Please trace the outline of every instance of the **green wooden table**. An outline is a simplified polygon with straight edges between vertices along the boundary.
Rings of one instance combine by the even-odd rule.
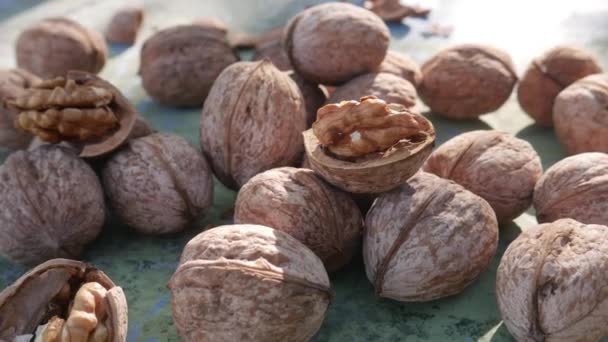
[[[473,0],[443,1],[420,1],[434,9],[428,20],[408,19],[402,24],[389,25],[393,36],[391,48],[409,54],[420,63],[443,47],[460,42],[490,43],[510,52],[520,73],[531,58],[557,43],[574,43],[590,50],[598,55],[604,66],[608,67],[608,30],[604,28],[608,19],[608,1],[495,1]],[[349,266],[330,277],[337,296],[322,327],[314,341],[511,341],[511,337],[502,323],[495,304],[494,284],[497,265],[504,249],[522,230],[536,223],[533,212],[522,214],[512,223],[501,227],[499,252],[489,269],[461,295],[427,303],[401,303],[376,297],[365,275],[361,255],[357,256]],[[236,195],[216,182],[213,208],[204,220],[185,233],[161,238],[138,235],[109,217],[103,234],[84,254],[83,259],[97,265],[125,290],[129,303],[129,341],[179,341],[171,318],[170,295],[166,284],[176,267],[181,250],[187,241],[207,226],[231,222],[230,212]],[[139,52],[142,40],[157,29],[205,15],[221,17],[231,28],[246,31],[262,31],[282,24],[301,8],[321,1],[259,0],[233,0],[179,1],[146,0],[146,22],[138,43],[130,48],[111,46],[111,59],[101,74],[120,88],[134,103],[155,129],[177,133],[197,146],[200,109],[178,110],[157,105],[149,99],[141,87],[137,72]],[[13,43],[17,34],[30,23],[48,16],[65,15],[95,29],[103,29],[109,17],[122,1],[62,0],[41,2],[35,1],[0,0],[0,67],[12,67],[14,63]],[[495,128],[506,131],[530,142],[540,154],[545,169],[565,156],[551,130],[538,127],[522,112],[513,96],[499,111],[468,122],[454,122],[442,119],[431,113],[426,113],[437,129],[438,144],[464,131]],[[24,272],[24,268],[0,259],[0,288],[4,288]],[[425,34],[432,24],[454,27],[450,38],[429,37]]]

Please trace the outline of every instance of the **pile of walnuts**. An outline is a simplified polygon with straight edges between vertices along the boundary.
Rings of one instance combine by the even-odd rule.
[[[607,335],[608,229],[608,79],[592,54],[571,46],[557,46],[532,61],[520,79],[507,52],[489,45],[461,44],[441,50],[419,67],[411,57],[389,50],[390,31],[376,11],[337,1],[308,8],[293,17],[281,30],[257,39],[253,61],[241,61],[229,28],[216,18],[203,18],[181,25],[164,28],[142,39],[139,72],[144,90],[159,104],[177,107],[202,107],[199,129],[200,150],[178,135],[153,131],[133,104],[111,83],[97,76],[107,59],[107,46],[101,35],[67,18],[49,18],[23,31],[16,43],[18,69],[0,71],[0,145],[15,150],[0,167],[0,255],[18,264],[39,265],[0,293],[0,339],[71,340],[119,342],[126,340],[127,310],[125,295],[104,273],[78,260],[103,230],[107,210],[136,233],[164,236],[195,228],[213,205],[214,178],[238,193],[234,206],[234,224],[211,228],[195,236],[186,245],[168,287],[171,293],[173,319],[178,333],[184,341],[222,340],[307,341],[319,331],[334,296],[328,274],[340,270],[362,252],[365,272],[377,296],[404,302],[425,302],[459,294],[483,274],[497,255],[500,225],[509,223],[533,206],[539,225],[526,230],[506,249],[497,272],[496,292],[498,307],[509,331],[520,341],[595,341]],[[470,120],[495,111],[509,99],[518,80],[517,97],[522,109],[542,126],[555,126],[556,136],[571,156],[543,171],[541,159],[531,144],[503,131],[489,130],[465,132],[436,147],[437,130],[422,108],[449,120]],[[110,43],[134,44],[144,17],[143,8],[126,7],[116,13],[104,34]],[[36,314],[22,308],[40,308]]]

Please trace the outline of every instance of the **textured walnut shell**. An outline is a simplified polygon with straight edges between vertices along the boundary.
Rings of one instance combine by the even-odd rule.
[[[484,199],[490,204],[495,212],[499,222],[503,223],[513,220],[531,206],[535,184],[542,175],[542,166],[540,158],[532,146],[527,142],[506,133],[492,130],[486,131],[474,131],[461,134],[447,141],[432,153],[423,167],[424,171],[432,173],[440,177],[452,180]]]
[[[608,266],[608,227],[599,225],[585,225],[571,219],[562,219],[552,223],[542,224],[525,230],[509,246],[503,256],[497,271],[496,292],[498,307],[507,328],[518,341],[573,342],[595,342],[608,335],[608,302],[606,292],[608,285],[608,278],[605,271]]]
[[[201,153],[184,139],[175,135],[163,133],[155,133],[129,142],[126,147],[112,156],[107,162],[102,172],[103,185],[110,205],[114,212],[122,221],[139,232],[150,234],[163,234],[181,231],[204,215],[211,204],[213,195],[213,180],[210,168]]]
[[[608,173],[608,155],[601,153],[582,153],[561,160],[548,169],[536,184],[533,201],[538,221],[541,223],[554,221],[561,218],[571,218],[587,224],[595,224],[608,225]]]
[[[45,145],[31,151],[17,151],[10,155],[0,167],[0,245],[0,254],[15,262],[31,265],[50,259],[60,257],[76,258],[80,255],[86,245],[95,239],[101,231],[104,220],[104,200],[101,186],[93,170],[71,150],[59,146]]]
[[[374,14],[360,7],[345,3],[329,3],[311,7],[301,12],[289,21],[284,36],[284,46],[293,68],[306,79],[317,84],[328,84],[332,85],[344,83],[356,76],[376,69],[384,60],[389,44],[389,30],[382,20]]]
[[[22,69],[0,69],[0,146],[10,150],[22,149],[28,146],[33,137],[31,134],[16,129],[14,122],[16,111],[8,102],[15,97],[18,93],[24,89],[28,88],[39,81],[38,77]]]
[[[385,59],[375,71],[377,73],[389,73],[398,76],[407,80],[417,88],[422,80],[422,73],[419,66],[412,58],[405,54],[389,50],[386,55]]]
[[[98,33],[88,29],[76,22],[66,18],[49,18],[35,24],[21,33],[16,41],[16,60],[19,67],[29,71],[38,76],[45,79],[64,76],[71,70],[87,71],[96,74],[104,67],[108,54],[108,48],[102,36]]]
[[[373,284],[378,295],[401,301],[427,301],[460,293],[486,269],[496,252],[498,240],[498,225],[493,211],[487,202],[455,183],[421,171],[401,187],[393,190],[378,197],[366,217],[363,253],[367,277]]]
[[[265,60],[260,62],[242,62],[236,63],[225,69],[215,83],[203,108],[200,124],[200,136],[201,148],[212,166],[214,173],[222,183],[231,188],[235,189],[241,186],[256,174],[275,167],[295,165],[300,159],[303,149],[301,132],[306,128],[306,111],[302,95],[294,81],[288,75],[275,68],[270,61]]]
[[[329,272],[337,270],[349,262],[359,245],[363,229],[363,220],[357,206],[348,194],[338,191],[327,184],[311,170],[285,167],[266,171],[250,179],[240,190],[236,201],[234,219],[236,223],[261,224],[288,233],[310,248],[322,261]]]
[[[389,103],[396,103],[404,106],[410,108],[416,105],[417,92],[414,86],[406,79],[387,73],[370,73],[359,76],[336,88],[336,89],[329,98],[326,103],[338,103],[341,101],[357,100],[365,96],[372,95]]]
[[[252,60],[257,61],[265,59],[269,59],[279,70],[284,71],[292,70],[293,68],[285,50],[282,43],[281,39],[269,40],[271,41],[264,42],[256,46],[252,59]]]
[[[601,72],[601,68],[595,57],[586,51],[570,46],[557,46],[547,51],[542,55],[532,61],[526,70],[519,83],[517,91],[517,98],[522,109],[540,125],[548,127],[553,126],[553,109],[555,98],[566,87],[583,77]]]
[[[129,44],[133,44],[137,38],[137,34],[144,18],[144,12],[142,7],[126,7],[117,11],[112,18],[106,30],[106,38],[110,43]]]
[[[467,44],[465,45],[457,45],[441,51],[423,64],[422,69],[423,78],[418,90],[420,96],[424,103],[428,105],[433,112],[451,119],[471,119],[496,110],[508,99],[517,80],[516,74],[511,59],[507,53],[489,46]]]
[[[154,99],[162,104],[174,106],[199,106],[203,104],[215,80],[225,67],[238,61],[238,57],[228,44],[225,34],[221,34],[217,29],[198,24],[191,24],[172,27],[158,32],[146,40],[141,51],[139,74],[142,78],[142,84],[148,94]]]
[[[306,108],[307,116],[306,122],[307,120],[306,128],[309,128],[316,119],[318,109],[323,106],[327,98],[327,95],[319,85],[309,82],[293,71],[289,71],[288,74],[296,84],[300,90],[302,94]]]
[[[290,235],[267,227],[256,225],[232,225],[214,228],[198,235],[187,244],[181,257],[180,264],[169,283],[172,294],[173,319],[180,337],[185,341],[308,341],[320,328],[330,304],[331,296],[329,279],[320,259],[311,251]]]
[[[347,192],[358,193],[381,193],[392,189],[404,183],[418,171],[433,149],[435,140],[435,130],[429,120],[430,130],[423,141],[397,148],[392,152],[379,157],[353,162],[338,159],[325,152],[311,128],[303,133],[306,154],[310,167],[328,182]]]
[[[569,155],[586,152],[608,152],[608,74],[597,74],[588,76],[574,83],[559,93],[554,103],[553,116],[556,136]]]
[[[12,341],[17,336],[31,334],[35,332],[37,326],[49,319],[50,304],[66,284],[74,285],[93,281],[98,283],[108,290],[105,301],[107,308],[108,317],[105,322],[108,328],[108,342],[122,342],[126,341],[128,325],[127,303],[123,290],[114,284],[110,278],[101,271],[88,264],[79,261],[66,259],[53,259],[39,265],[22,276],[0,293],[0,340]],[[67,307],[68,303],[60,303],[64,305]]]

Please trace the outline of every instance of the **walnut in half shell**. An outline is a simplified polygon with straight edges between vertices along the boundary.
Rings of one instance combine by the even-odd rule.
[[[127,303],[123,290],[114,284],[110,278],[101,271],[80,261],[65,259],[53,259],[39,265],[25,274],[0,293],[0,341],[18,341],[57,342],[61,341],[122,342],[126,340],[128,324]]]
[[[366,96],[357,101],[343,101],[337,104],[329,104],[318,110],[317,119],[312,129],[304,132],[305,149],[311,168],[321,175],[328,182],[348,192],[361,193],[378,193],[387,191],[404,183],[418,171],[434,146],[435,131],[431,122],[424,117],[398,104],[389,104],[373,96]]]
[[[19,111],[15,120],[15,124],[18,128],[29,132],[50,143],[69,142],[79,149],[81,157],[96,157],[110,152],[122,145],[129,136],[138,117],[138,113],[131,103],[112,84],[86,72],[70,71],[65,78],[61,77],[43,82],[20,93],[13,102]]]
[[[22,69],[5,69],[0,71],[0,147],[6,148],[12,150],[26,148],[29,144],[33,137],[31,134],[15,128],[14,121],[16,113],[17,114],[16,110],[10,103],[19,93],[39,82],[38,77]]]

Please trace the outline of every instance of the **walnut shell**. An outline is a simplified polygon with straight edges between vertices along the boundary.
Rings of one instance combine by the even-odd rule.
[[[359,245],[363,229],[363,220],[358,208],[349,195],[333,188],[326,183],[311,170],[286,167],[269,170],[257,175],[248,181],[240,190],[236,200],[234,217],[235,223],[247,223],[264,225],[290,234],[312,250],[323,262],[328,272],[335,271],[347,264],[351,259]]]
[[[100,233],[104,222],[104,202],[102,188],[93,170],[71,150],[60,146],[46,145],[31,151],[17,151],[10,155],[0,167],[0,248],[0,254],[13,261],[24,264],[35,264],[52,258],[63,257],[75,258],[79,256],[87,244],[93,241]]]
[[[16,60],[19,67],[29,71],[42,78],[46,79],[64,76],[71,70],[77,70],[89,72],[96,74],[104,67],[108,54],[108,48],[102,36],[98,33],[88,29],[76,22],[66,18],[51,18],[40,21],[27,29],[20,34],[16,43]]]
[[[461,134],[447,141],[433,152],[423,167],[424,171],[432,173],[440,177],[452,180],[484,199],[490,204],[495,212],[499,222],[503,223],[513,220],[531,206],[535,184],[542,175],[542,166],[540,158],[532,146],[527,142],[506,133],[492,130],[485,131],[474,131]]]
[[[169,283],[172,294],[173,319],[180,337],[185,341],[308,341],[320,328],[329,306],[332,295],[328,276],[320,259],[311,251],[290,235],[267,227],[256,225],[230,225],[211,229],[198,235],[187,244],[181,257],[180,264]]]
[[[595,57],[589,53],[576,47],[560,45],[551,49],[532,61],[519,82],[517,93],[517,98],[522,109],[540,125],[548,127],[553,126],[553,109],[555,98],[566,87],[583,77],[601,72],[601,68]]]
[[[317,110],[322,107],[325,102],[327,98],[327,95],[319,85],[309,82],[293,71],[289,71],[288,74],[296,84],[300,90],[302,94],[306,109],[307,115],[306,123],[306,128],[309,128],[316,119]]]
[[[299,160],[303,150],[301,132],[306,128],[306,112],[302,95],[294,81],[286,74],[281,72],[268,61],[258,62],[242,62],[236,63],[225,69],[215,83],[203,108],[200,124],[200,139],[202,150],[212,166],[214,173],[222,183],[231,188],[235,189],[241,186],[256,174],[275,167],[295,165]]]
[[[571,218],[583,223],[608,225],[608,180],[606,176],[608,172],[608,155],[601,153],[582,153],[564,159],[551,166],[539,180],[535,186],[533,203],[539,223],[552,222],[561,218]]]
[[[19,92],[30,87],[34,84],[40,81],[38,77],[22,69],[0,69],[0,146],[10,150],[22,149],[28,146],[33,137],[31,134],[16,129],[14,123],[16,111],[9,103]]]
[[[105,306],[107,317],[103,322],[108,329],[107,342],[122,342],[126,341],[128,325],[128,310],[125,295],[121,287],[116,286],[106,274],[92,266],[79,261],[66,259],[53,259],[39,265],[23,275],[0,293],[0,340],[13,341],[17,336],[30,335],[34,334],[36,327],[45,323],[54,315],[62,316],[67,315],[70,301],[75,293],[74,286],[89,282],[97,282],[108,290],[103,303],[96,304]],[[63,298],[62,292],[66,286],[70,286],[69,297]]]
[[[129,6],[121,9],[116,12],[112,18],[106,30],[106,38],[110,43],[129,44],[133,44],[137,38],[137,34],[144,18],[144,12],[142,7],[133,7]]]
[[[162,30],[147,39],[142,47],[139,73],[142,78],[142,84],[147,93],[155,100],[163,104],[173,106],[199,106],[203,104],[214,82],[220,73],[229,65],[238,61],[238,57],[229,45],[225,35],[220,33],[217,29],[198,24],[182,25]]]
[[[395,103],[400,104],[408,108],[416,106],[417,93],[415,87],[406,79],[387,73],[369,73],[357,77],[338,87],[336,89],[325,103],[337,103],[341,101],[357,100],[362,97],[370,95],[375,96],[389,103]]]
[[[387,73],[395,75],[405,79],[411,83],[414,87],[418,87],[418,86],[422,80],[422,72],[419,65],[409,56],[405,54],[389,50],[386,55],[385,59],[375,71],[377,73]]]
[[[255,46],[255,50],[252,59],[254,61],[258,61],[262,60],[266,58],[270,60],[279,70],[284,71],[292,70],[293,68],[285,50],[282,43],[281,39],[276,39],[261,43],[260,45]]]
[[[112,156],[107,162],[102,172],[103,185],[110,205],[116,215],[125,223],[139,232],[150,234],[165,234],[181,231],[201,217],[211,205],[213,197],[213,180],[210,168],[200,152],[181,137],[165,133],[156,133],[129,141],[126,147]]]
[[[401,301],[427,301],[456,294],[462,291],[477,278],[482,271],[486,269],[496,252],[498,240],[498,225],[493,211],[487,202],[455,183],[421,171],[401,187],[381,195],[375,201],[366,217],[363,253],[367,277],[374,285],[377,295]]]
[[[466,44],[464,45],[457,45],[441,51],[423,64],[422,69],[423,78],[418,90],[420,96],[424,103],[428,105],[433,112],[450,119],[471,119],[496,110],[508,99],[517,80],[516,74],[510,56],[504,51],[489,46]]]
[[[306,79],[317,84],[327,84],[334,85],[343,83],[361,74],[373,71],[381,64],[385,57],[388,49],[390,35],[387,27],[381,19],[374,14],[360,7],[345,3],[329,3],[311,7],[301,12],[289,21],[284,34],[284,45],[293,68]]]
[[[559,93],[554,103],[553,118],[556,136],[569,155],[587,152],[608,152],[608,74],[597,74],[588,76],[574,83]]]
[[[608,227],[599,225],[585,225],[571,219],[562,219],[552,223],[542,224],[525,230],[509,246],[503,256],[497,271],[496,292],[498,307],[507,328],[518,341],[576,342],[597,341],[608,335],[608,302],[606,295],[608,280],[605,270],[608,266]]]

